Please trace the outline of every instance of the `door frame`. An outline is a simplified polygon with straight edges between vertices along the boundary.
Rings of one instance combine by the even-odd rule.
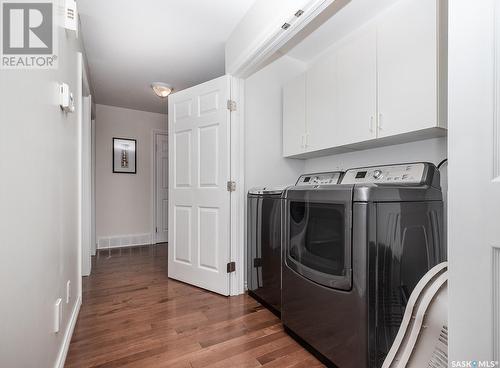
[[[75,112],[78,116],[79,160],[79,233],[80,243],[79,250],[80,276],[89,276],[91,272],[92,238],[92,209],[93,209],[92,196],[92,98],[89,81],[87,76],[83,54],[79,52],[77,61],[78,86]],[[81,285],[79,287],[81,293]]]
[[[89,276],[91,272],[92,240],[92,154],[92,128],[91,109],[92,97],[90,94],[86,95],[85,88],[82,96],[80,112],[82,122],[81,126],[82,132],[81,141],[82,139],[82,150],[81,154],[82,166],[82,206],[81,210],[82,214],[82,276]]]
[[[91,116],[91,182],[91,245],[91,256],[95,256],[97,249],[96,226],[96,121],[95,116]],[[91,112],[93,103],[91,99]]]
[[[236,182],[236,190],[230,194],[230,217],[231,221],[230,232],[230,260],[236,263],[236,271],[230,274],[230,296],[240,295],[245,292],[244,278],[246,265],[245,260],[246,251],[245,243],[245,207],[246,202],[245,181],[245,152],[244,99],[244,80],[230,75],[230,99],[236,102],[236,110],[230,113],[231,140],[230,149],[230,172],[231,180]]]
[[[152,216],[151,231],[151,236],[152,244],[154,245],[158,244],[156,234],[156,228],[157,218],[156,207],[157,203],[156,182],[157,173],[156,162],[156,136],[161,134],[162,135],[166,135],[168,139],[168,129],[153,129],[151,132],[151,205]],[[168,115],[166,115],[167,119],[168,121]]]

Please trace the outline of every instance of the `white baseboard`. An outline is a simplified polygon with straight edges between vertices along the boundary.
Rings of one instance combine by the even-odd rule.
[[[141,245],[152,244],[153,237],[151,233],[141,233],[143,234],[138,234],[118,235],[98,237],[97,242],[97,249],[103,249],[116,248],[136,246]]]
[[[82,302],[81,296],[79,296],[76,302],[64,336],[62,345],[55,364],[55,368],[64,368],[65,363],[70,344],[73,333],[79,313]]]
[[[153,244],[164,243],[168,243],[168,231],[169,230],[165,231],[165,236],[167,236],[163,239],[159,239],[156,237],[158,237],[157,235],[153,235],[152,239],[154,240]]]

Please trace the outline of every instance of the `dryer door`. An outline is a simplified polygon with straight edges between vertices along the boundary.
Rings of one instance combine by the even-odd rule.
[[[306,278],[319,284],[332,288],[343,290],[350,290],[352,286],[351,239],[352,187],[337,185],[311,189],[295,188],[288,191],[285,203],[285,212],[286,216],[284,229],[285,239],[285,264],[294,271]]]

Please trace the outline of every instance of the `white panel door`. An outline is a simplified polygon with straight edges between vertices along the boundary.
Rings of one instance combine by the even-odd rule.
[[[401,0],[392,7],[381,18],[378,25],[378,62],[379,138],[437,126],[437,7],[436,0]]]
[[[156,154],[155,161],[156,169],[156,184],[155,182],[156,192],[156,243],[167,242],[168,240],[168,136],[165,134],[155,134]]]
[[[336,146],[338,129],[336,124],[337,112],[337,96],[338,92],[336,67],[337,69],[337,56],[335,52],[331,52],[322,58],[307,71],[306,90],[306,151],[314,151],[331,147]]]
[[[368,140],[376,138],[377,100],[377,74],[376,51],[376,27],[368,27],[350,37],[341,44],[337,51],[337,87],[339,92],[337,96],[337,113],[335,119],[335,123],[337,131],[335,145],[345,145]]]
[[[283,90],[283,156],[291,156],[305,152],[306,126],[306,74],[304,73],[285,84]]]
[[[230,194],[227,190],[227,183],[230,179],[230,113],[227,107],[227,101],[230,97],[230,80],[228,75],[176,93],[169,96],[169,202],[169,224],[168,238],[169,242],[168,269],[169,277],[225,295],[229,295],[229,278],[226,268],[230,258]]]
[[[466,0],[451,0],[449,4],[449,133],[448,142],[449,166],[448,218],[449,298],[449,361],[467,361],[471,367],[498,366],[489,361],[500,361],[500,133],[500,1],[486,0],[472,3]],[[488,366],[481,361],[488,361]]]

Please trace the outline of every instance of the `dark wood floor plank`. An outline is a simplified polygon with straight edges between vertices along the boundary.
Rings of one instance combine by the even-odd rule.
[[[65,367],[134,368],[215,368],[238,367],[244,368],[267,367],[271,368],[296,367],[322,367],[320,363],[285,333],[278,319],[253,299],[246,295],[228,298],[167,278],[167,245],[158,245],[100,251],[93,261],[92,275],[83,280],[83,303],[71,343]]]

